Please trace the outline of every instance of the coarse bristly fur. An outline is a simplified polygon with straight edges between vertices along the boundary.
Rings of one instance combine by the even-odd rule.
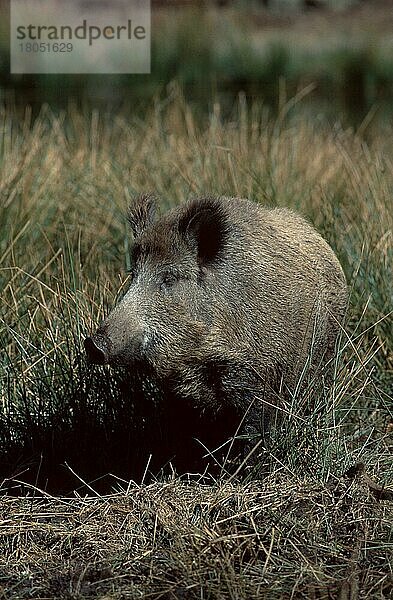
[[[306,371],[314,377],[321,377],[326,364],[333,356],[337,337],[347,304],[347,284],[339,262],[330,246],[305,219],[288,209],[266,208],[246,199],[219,197],[198,198],[180,205],[157,218],[154,214],[154,199],[147,194],[136,199],[128,211],[134,236],[132,279],[128,291],[90,340],[100,354],[102,362],[125,365],[131,369],[136,364],[149,366],[164,387],[204,408],[211,407],[217,415],[230,409],[240,417],[246,413],[246,430],[266,430],[274,406],[279,406],[282,396],[293,392]]]

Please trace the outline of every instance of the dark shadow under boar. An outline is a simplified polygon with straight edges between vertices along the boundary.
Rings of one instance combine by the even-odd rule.
[[[93,363],[126,366],[130,371],[144,368],[155,376],[165,391],[201,413],[215,415],[215,427],[223,441],[235,432],[228,430],[228,423],[239,424],[243,418],[244,431],[250,433],[267,431],[270,419],[283,397],[290,397],[298,387],[299,378],[305,380],[305,372],[320,379],[324,368],[333,355],[337,337],[347,304],[347,286],[341,266],[329,245],[303,218],[287,209],[267,209],[245,199],[229,198],[205,198],[193,200],[156,217],[154,198],[147,195],[137,198],[128,211],[133,237],[131,282],[127,292],[92,337],[85,339],[86,354]]]

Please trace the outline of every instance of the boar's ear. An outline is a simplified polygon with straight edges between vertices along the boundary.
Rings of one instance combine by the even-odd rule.
[[[225,243],[228,232],[228,226],[226,216],[219,201],[213,198],[208,199],[198,199],[190,203],[181,217],[179,223],[179,231],[196,251],[200,264],[207,265],[217,259]]]
[[[141,194],[130,203],[127,216],[134,238],[138,238],[146,228],[154,222],[155,218],[156,198],[151,194]]]

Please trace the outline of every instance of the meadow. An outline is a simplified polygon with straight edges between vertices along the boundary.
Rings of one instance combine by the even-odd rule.
[[[28,108],[22,118],[9,109],[0,112],[0,273],[1,283],[0,448],[1,484],[0,589],[5,597],[20,598],[361,598],[389,598],[393,591],[393,511],[391,486],[393,481],[393,276],[393,138],[391,125],[381,127],[366,117],[355,130],[320,118],[307,118],[300,107],[307,88],[288,98],[283,87],[277,111],[241,95],[224,119],[218,101],[207,115],[198,116],[174,83],[167,98],[152,100],[144,119],[120,113],[80,110],[72,106],[57,114],[44,105],[36,119]],[[188,472],[186,462],[173,463],[165,431],[165,412],[155,391],[139,381],[130,383],[125,391],[121,373],[85,364],[82,339],[94,329],[126,283],[131,240],[125,217],[130,196],[143,191],[155,191],[164,209],[194,195],[213,194],[247,197],[269,206],[289,206],[305,215],[331,244],[343,265],[350,289],[350,302],[334,365],[334,385],[317,393],[309,388],[282,408],[282,419],[265,452],[265,476],[259,477],[244,465],[231,472],[224,461],[213,472]]]

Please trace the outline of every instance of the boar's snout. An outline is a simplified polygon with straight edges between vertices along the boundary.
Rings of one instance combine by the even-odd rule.
[[[91,337],[87,337],[84,341],[85,350],[89,362],[102,365],[109,363],[109,341],[107,337],[101,334],[96,334]]]

